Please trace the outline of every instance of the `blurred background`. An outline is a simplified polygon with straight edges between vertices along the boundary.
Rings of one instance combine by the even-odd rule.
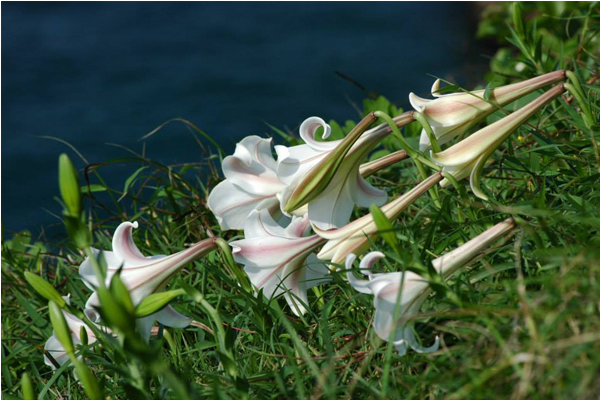
[[[91,164],[130,155],[123,149],[109,144],[114,143],[142,152],[140,138],[171,118],[182,117],[194,123],[231,153],[237,141],[248,135],[274,136],[267,123],[293,133],[305,118],[315,115],[339,121],[359,118],[356,108],[369,93],[381,94],[400,107],[408,108],[408,92],[427,95],[435,75],[471,88],[482,82],[493,50],[474,40],[480,4],[467,3],[152,3],[2,3],[2,148],[2,224],[5,235],[25,228],[38,233],[45,227],[59,221],[54,214],[62,210],[54,198],[58,194],[57,159],[60,152],[67,152],[81,171],[86,165],[67,145],[40,136],[53,136],[72,144]],[[172,123],[145,141],[145,155],[167,164],[199,161],[204,155],[184,123]],[[130,165],[115,163],[101,172],[111,186],[122,187],[132,170]],[[336,70],[357,83],[341,77]]]

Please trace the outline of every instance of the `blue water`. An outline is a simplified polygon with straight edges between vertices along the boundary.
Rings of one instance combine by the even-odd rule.
[[[469,85],[480,81],[487,61],[473,45],[473,24],[469,18],[471,5],[458,3],[60,3],[2,3],[2,124],[2,220],[5,231],[35,230],[58,220],[48,212],[61,212],[53,197],[57,195],[57,155],[67,151],[81,170],[86,165],[62,144],[38,137],[45,134],[59,137],[73,144],[92,163],[128,155],[124,150],[106,145],[113,142],[141,151],[139,138],[170,118],[181,117],[191,120],[231,152],[237,141],[249,134],[271,135],[265,123],[292,130],[312,114],[341,121],[358,118],[352,102],[361,103],[365,93],[333,73],[340,71],[405,108],[410,90],[425,95],[433,82],[428,73]],[[165,163],[198,161],[202,154],[184,125],[172,125],[147,141],[146,154]],[[116,165],[101,171],[111,184],[121,187],[130,169]]]

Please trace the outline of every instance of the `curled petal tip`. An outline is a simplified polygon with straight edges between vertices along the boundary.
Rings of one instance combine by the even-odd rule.
[[[426,103],[430,101],[431,100],[424,99],[411,92],[409,95],[409,101],[411,105],[416,111],[421,112],[424,110]]]
[[[439,78],[437,79],[436,79],[432,86],[431,91],[432,96],[436,97],[440,97],[443,96],[437,93],[439,91],[440,85],[441,80]]]

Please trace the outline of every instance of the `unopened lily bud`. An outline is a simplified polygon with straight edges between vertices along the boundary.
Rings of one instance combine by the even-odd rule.
[[[74,356],[74,347],[72,339],[72,334],[67,323],[60,307],[53,301],[49,301],[49,312],[51,323],[53,327],[55,336],[62,345],[66,353],[70,356]]]
[[[66,213],[67,214],[73,217],[79,217],[82,210],[80,188],[78,174],[69,157],[64,153],[59,156],[59,185],[62,198],[67,208]]]
[[[431,90],[435,99],[423,99],[410,92],[409,98],[411,105],[427,119],[440,145],[445,143],[456,137],[466,134],[468,130],[494,112],[498,107],[502,107],[528,94],[554,83],[564,80],[566,76],[564,70],[559,70],[520,82],[495,88],[489,91],[489,99],[484,98],[486,94],[484,90],[446,94],[439,94],[440,80],[435,81]],[[420,149],[423,151],[430,147],[430,142],[427,133],[423,129],[420,140]]]

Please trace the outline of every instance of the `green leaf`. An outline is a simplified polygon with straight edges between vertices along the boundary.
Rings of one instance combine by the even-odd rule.
[[[56,290],[52,285],[39,276],[28,271],[24,272],[25,279],[36,292],[46,299],[55,303],[61,308],[63,308],[66,306],[66,302]]]
[[[134,181],[140,173],[144,170],[148,168],[147,166],[143,166],[143,167],[138,168],[133,174],[129,176],[125,182],[123,193],[119,199],[119,201],[123,199],[127,194],[128,190]]]
[[[186,294],[185,290],[181,289],[178,289],[170,291],[162,292],[152,294],[143,299],[138,305],[135,310],[135,314],[136,318],[140,318],[145,317],[154,313],[162,309],[168,305],[172,300],[181,295]]]
[[[390,247],[397,253],[399,253],[399,243],[396,236],[393,225],[387,217],[375,203],[370,206],[370,212],[377,227],[378,231],[381,236]]]

